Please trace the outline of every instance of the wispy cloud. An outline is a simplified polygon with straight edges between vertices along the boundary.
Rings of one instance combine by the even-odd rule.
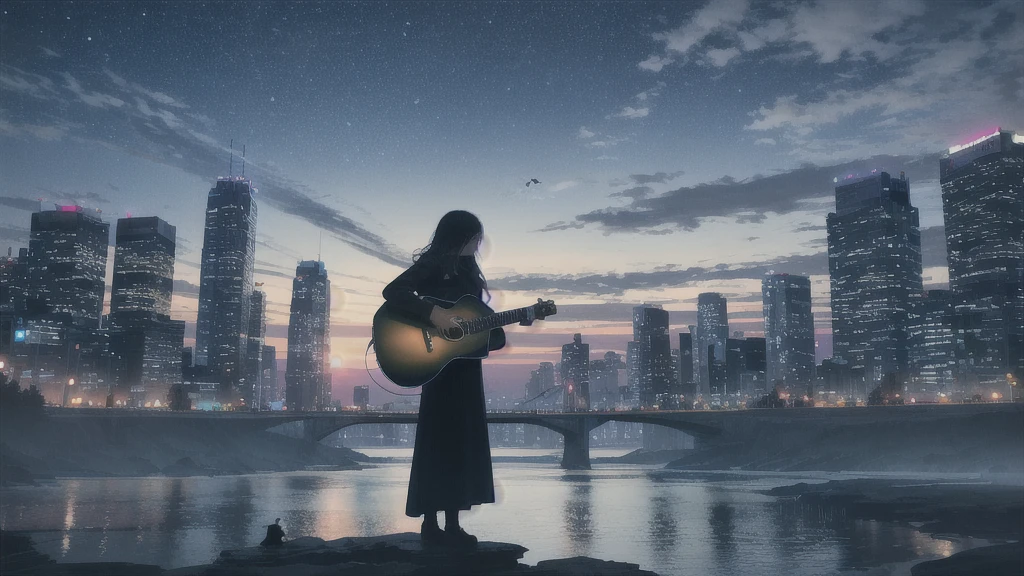
[[[87,120],[66,128],[67,135],[85,145],[100,146],[174,167],[211,181],[223,171],[220,160],[227,152],[227,147],[204,132],[213,122],[199,110],[179,115],[167,108],[186,109],[187,105],[178,98],[144,87],[109,70],[89,76],[92,87],[68,72],[53,72],[64,81],[59,86],[42,74],[30,73],[5,65],[0,68],[0,88],[9,96],[35,99],[39,104],[29,107],[6,106],[0,135],[30,134],[23,119],[57,114],[62,107],[84,104],[78,113]],[[313,191],[255,158],[250,158],[247,164],[263,201],[284,213],[295,216],[324,230],[358,251],[397,266],[408,266],[410,255],[395,247],[344,213],[313,198]],[[56,132],[35,131],[34,137],[56,136]],[[129,94],[131,102],[113,95],[119,92]],[[58,106],[48,106],[49,101],[59,101]]]
[[[574,221],[554,223],[540,230],[551,231],[579,228],[589,224],[598,225],[607,232],[639,232],[671,226],[691,230],[700,227],[702,219],[714,217],[733,217],[738,223],[763,221],[767,212],[782,214],[808,209],[805,202],[811,198],[831,197],[834,193],[833,178],[851,174],[868,174],[872,169],[884,168],[894,172],[904,169],[912,181],[934,179],[938,161],[938,154],[921,157],[902,157],[880,156],[854,162],[828,166],[806,165],[797,169],[770,176],[757,176],[741,181],[728,177],[692,186],[686,186],[655,196],[649,196],[650,189],[634,189],[630,194],[622,193],[618,195],[632,197],[631,203],[625,207],[611,207],[578,215]]]

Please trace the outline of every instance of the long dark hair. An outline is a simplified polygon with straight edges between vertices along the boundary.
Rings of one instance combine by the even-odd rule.
[[[474,236],[483,235],[483,228],[479,219],[473,214],[467,211],[459,210],[454,210],[445,214],[440,220],[428,244],[414,253],[413,262],[442,267],[447,272],[458,274],[459,258],[464,247]],[[474,254],[470,272],[477,287],[488,294],[488,301],[490,298],[486,281],[480,268],[477,259]]]

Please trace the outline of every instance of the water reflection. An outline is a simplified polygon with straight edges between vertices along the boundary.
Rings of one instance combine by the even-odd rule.
[[[592,488],[589,477],[583,476],[587,480],[583,481],[578,479],[571,486],[568,497],[563,507],[563,516],[566,533],[569,539],[569,545],[573,556],[581,555],[585,556],[590,554],[591,545],[594,534],[592,523]]]
[[[713,504],[709,510],[708,521],[714,543],[716,561],[723,567],[729,564],[735,557],[737,548],[734,538],[735,527],[734,522],[735,511],[730,503],[720,501]]]
[[[580,555],[634,563],[661,574],[725,574],[729,576],[811,575],[869,571],[874,574],[907,572],[889,568],[923,558],[946,556],[970,546],[972,542],[935,540],[905,526],[852,519],[842,508],[811,506],[795,501],[781,501],[759,494],[757,480],[738,487],[727,482],[687,479],[648,479],[647,472],[631,470],[597,470],[586,473],[563,473],[546,467],[498,466],[495,473],[507,490],[507,501],[474,512],[468,525],[485,539],[515,542],[531,549],[526,562]],[[210,562],[224,549],[252,546],[262,540],[266,525],[281,516],[288,538],[308,535],[328,539],[418,530],[418,520],[403,516],[409,465],[396,465],[358,471],[276,474],[212,478],[74,479],[36,488],[4,489],[0,496],[0,528],[30,531],[40,550],[64,562],[133,561],[171,568]]]
[[[650,506],[648,528],[649,545],[651,552],[661,563],[674,556],[678,542],[678,529],[676,521],[677,513],[673,501],[666,496],[657,496],[650,499]]]

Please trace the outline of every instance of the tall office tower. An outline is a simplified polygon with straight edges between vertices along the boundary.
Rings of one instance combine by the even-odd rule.
[[[238,387],[243,378],[250,307],[249,297],[253,284],[257,207],[254,197],[256,191],[247,179],[234,177],[220,178],[209,193],[206,214],[196,335],[196,365],[206,365],[219,381],[221,401],[237,404],[240,397]]]
[[[694,374],[693,361],[693,334],[680,332],[678,336],[680,356],[678,380],[680,384],[679,390],[687,404],[691,406],[696,396],[696,390],[693,379]]]
[[[165,405],[171,386],[182,383],[182,351],[185,322],[172,320],[169,316],[173,282],[176,236],[176,228],[156,217],[119,218],[115,233],[115,250],[110,317],[110,351],[116,364],[117,400],[126,400],[128,405],[139,407]]]
[[[0,355],[8,364],[8,369],[13,369],[11,363],[14,359],[13,348],[16,330],[23,335],[23,330],[25,326],[26,298],[28,290],[28,248],[20,248],[18,256],[13,256],[10,247],[6,257],[0,257]]]
[[[695,381],[698,387],[697,394],[703,394],[711,393],[711,375],[715,368],[709,361],[709,348],[714,350],[713,357],[724,365],[726,344],[729,335],[728,322],[727,301],[721,294],[712,292],[698,294],[697,320],[698,319],[696,334],[697,348],[696,366],[697,374]]]
[[[622,356],[613,351],[605,352],[603,359],[591,361],[589,375],[591,408],[606,410],[614,409],[619,399],[619,372],[623,365]]]
[[[884,171],[860,178],[849,177],[835,188],[836,212],[827,215],[829,267],[831,282],[832,323],[834,355],[849,361],[852,369],[864,368],[872,389],[887,375],[905,373],[908,367],[907,317],[911,295],[921,293],[922,287],[921,247],[918,210],[910,204],[908,181],[903,172],[897,180]]]
[[[928,394],[932,396],[942,393],[948,394],[954,391],[954,379],[956,372],[956,341],[953,320],[954,311],[950,290],[929,290],[911,300],[908,322],[908,332],[910,348],[910,358],[911,392]]]
[[[741,390],[745,393],[758,397],[764,394],[766,390],[766,338],[756,337],[748,337],[743,340],[743,350],[744,372],[741,377]]]
[[[669,322],[669,314],[658,305],[645,305],[633,307],[633,329],[635,345],[636,383],[639,393],[639,402],[641,406],[667,405],[671,402],[669,397],[674,379],[672,368],[671,345],[668,332]]]
[[[1000,383],[1005,387],[1005,374],[1018,369],[1018,377],[1024,376],[1024,352],[1020,349],[1024,330],[1024,135],[999,130],[967,144],[951,148],[940,160],[940,179],[949,269],[949,280],[955,314],[960,379],[969,386],[992,387]]]
[[[744,342],[744,338],[728,338],[726,345],[726,387],[719,393],[726,393],[732,395],[740,394],[742,376],[745,371]]]
[[[330,284],[324,263],[320,261],[301,261],[297,267],[293,287],[288,334],[288,351],[285,380],[286,384],[286,403],[289,410],[307,411],[324,410],[330,406],[331,373],[330,368]]]
[[[247,336],[246,364],[244,388],[250,394],[246,401],[253,410],[260,410],[270,402],[263,394],[263,385],[262,372],[263,368],[262,355],[265,342],[266,326],[266,294],[259,288],[263,284],[258,282],[250,297],[250,309]]]
[[[639,385],[640,379],[639,356],[639,342],[634,340],[627,342],[626,355],[627,379],[625,389],[622,400],[627,406],[634,407],[639,406]]]
[[[560,374],[564,387],[565,411],[573,412],[578,411],[587,411],[590,407],[590,376],[589,372],[590,362],[589,344],[582,343],[582,335],[578,333],[573,335],[573,342],[562,346]]]
[[[281,399],[278,382],[278,365],[275,346],[264,345],[261,355],[261,386],[262,384],[261,396],[264,405],[274,402],[279,402]]]
[[[353,388],[353,405],[365,411],[369,403],[369,385],[360,385]]]
[[[20,328],[16,326],[13,346],[14,364],[31,371],[31,383],[37,386],[49,402],[62,402],[64,384],[74,377],[77,386],[71,399],[81,394],[83,399],[103,395],[97,389],[106,376],[104,356],[108,350],[105,335],[100,333],[109,232],[109,224],[103,222],[92,212],[78,206],[57,206],[55,210],[32,213],[28,258],[25,309]]]
[[[94,328],[99,327],[104,297],[104,284],[109,242],[109,225],[80,206],[57,206],[55,210],[32,213],[29,252],[29,297],[41,300],[49,309],[50,313],[72,323]]]
[[[176,228],[157,217],[120,218],[116,225],[114,266],[110,310],[112,323],[116,325],[119,314],[136,311],[169,315],[173,285],[176,237]]]
[[[767,380],[773,384],[781,384],[788,389],[806,390],[814,383],[815,351],[814,322],[811,305],[811,285],[809,277],[784,274],[767,275],[762,282],[762,289],[765,337],[767,349]]]

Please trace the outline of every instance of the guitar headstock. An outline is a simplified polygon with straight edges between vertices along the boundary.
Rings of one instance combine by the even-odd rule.
[[[557,313],[557,309],[553,300],[549,300],[545,301],[539,298],[538,299],[537,304],[533,305],[535,319],[543,319],[547,316],[551,316]]]

